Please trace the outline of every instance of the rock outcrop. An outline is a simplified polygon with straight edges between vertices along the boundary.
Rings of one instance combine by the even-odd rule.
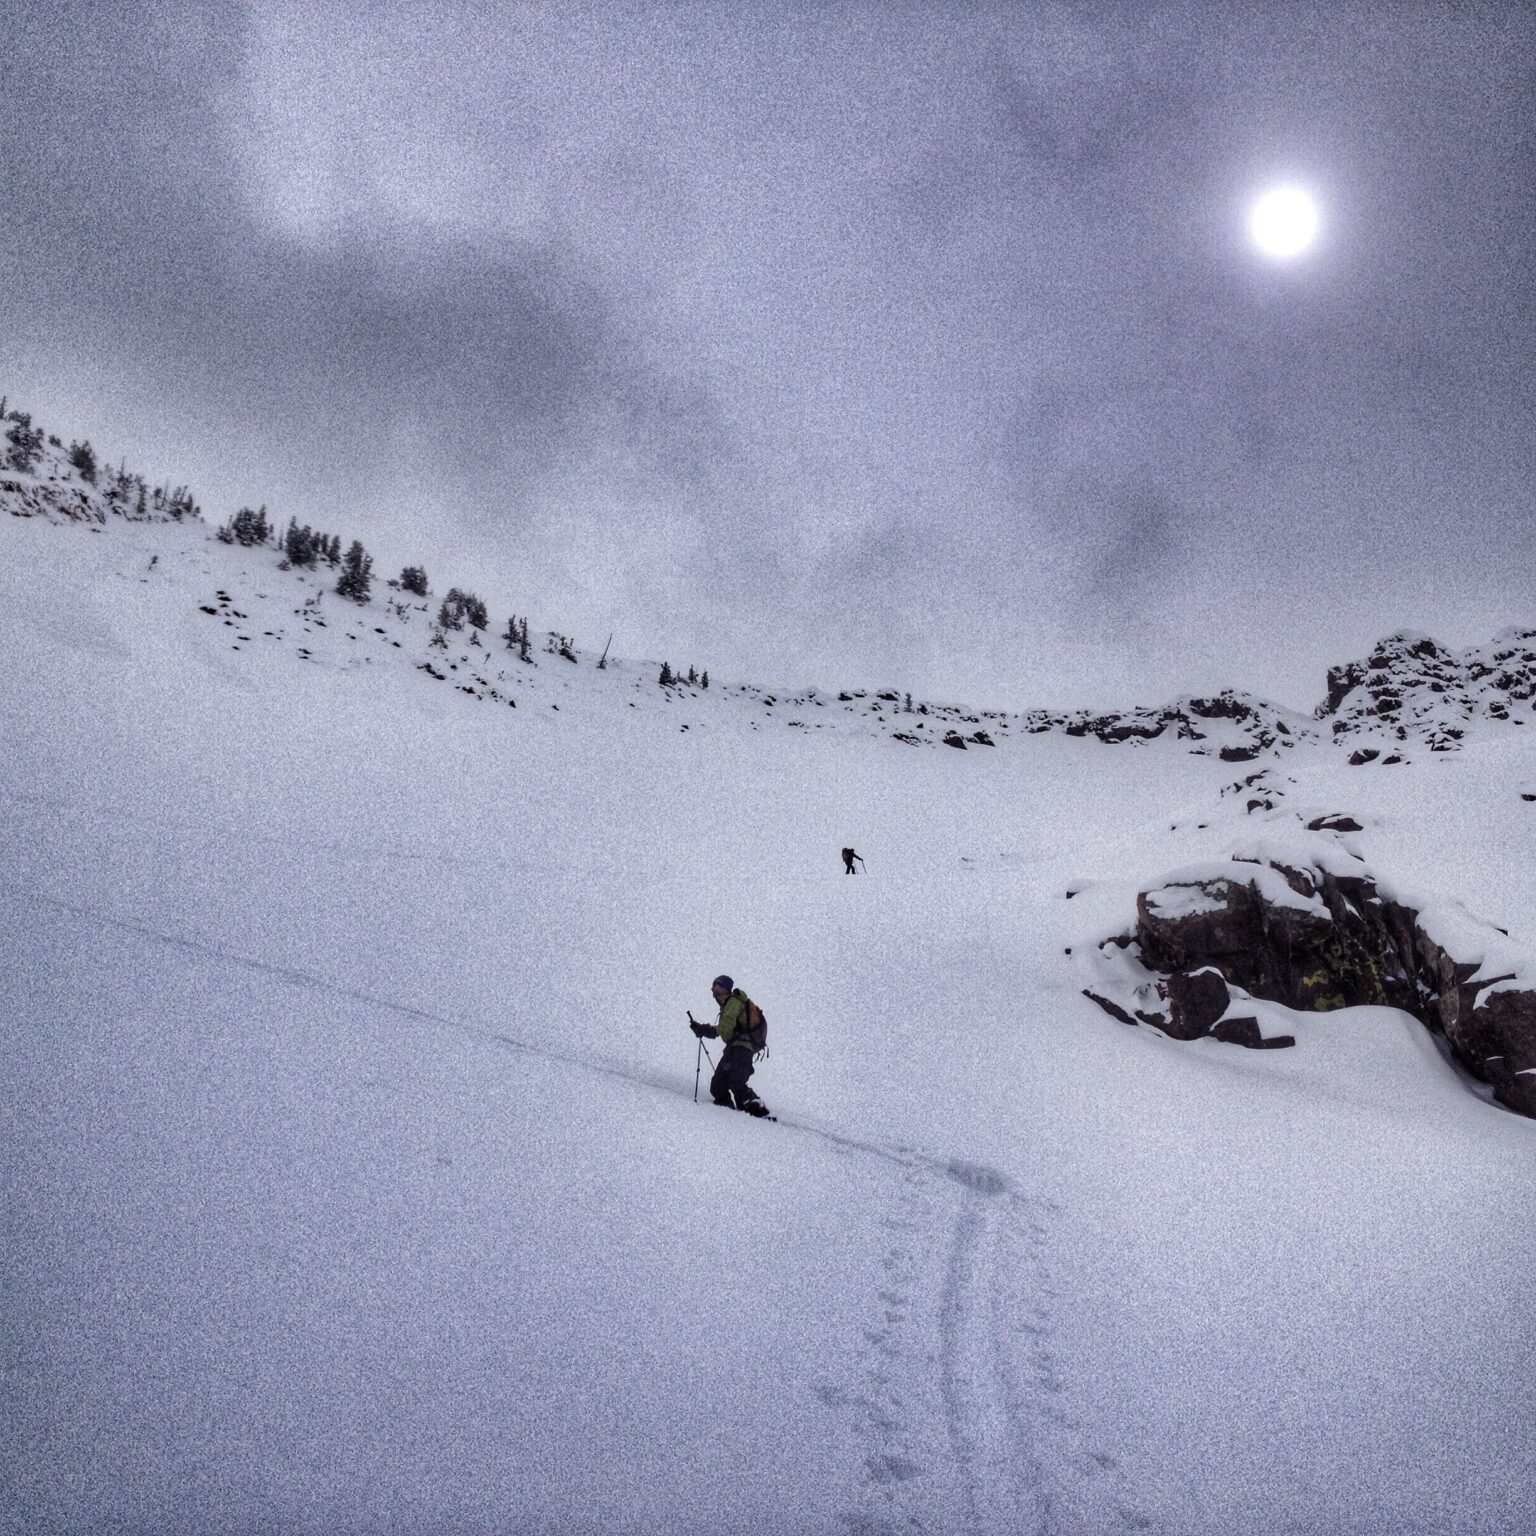
[[[1487,645],[1456,652],[1444,648],[1429,636],[1404,629],[1381,639],[1367,658],[1329,669],[1326,696],[1315,715],[1339,738],[1376,737],[1387,743],[1418,744],[1435,751],[1456,751],[1472,724],[1485,722],[1536,723],[1536,630],[1512,629],[1501,632]],[[1382,747],[1357,749],[1351,762],[1387,761]]]
[[[1143,1004],[1128,1011],[1181,1040],[1212,1035],[1260,1045],[1254,1020],[1231,1018],[1231,988],[1301,1011],[1327,1011],[1367,1003],[1407,1010],[1446,1039],[1459,1063],[1492,1086],[1499,1102],[1536,1117],[1536,978],[1521,976],[1523,957],[1506,936],[1451,905],[1415,904],[1381,888],[1354,856],[1329,846],[1310,861],[1288,853],[1260,853],[1173,874],[1138,894],[1136,930],[1109,943],[1133,956],[1154,980],[1139,989]],[[1124,1020],[1127,1009],[1109,1010]]]
[[[1028,712],[1021,720],[1027,730],[1037,733],[1057,729],[1070,736],[1091,737],[1111,745],[1162,738],[1197,744],[1190,751],[1220,756],[1225,761],[1249,761],[1270,750],[1294,747],[1299,739],[1317,738],[1317,731],[1301,716],[1268,702],[1229,690],[1212,697],[1186,697],[1161,706],[1102,713],[1088,711],[1056,712],[1039,710]]]
[[[1367,657],[1329,669],[1325,698],[1310,718],[1258,698],[1229,690],[1213,697],[1186,697],[1159,707],[1140,707],[1108,712],[1033,710],[1019,718],[1029,732],[1056,731],[1118,745],[1164,738],[1190,744],[1189,751],[1237,762],[1275,756],[1302,741],[1331,738],[1349,750],[1350,764],[1392,766],[1405,761],[1404,753],[1415,746],[1441,752],[1458,750],[1469,729],[1488,726],[1536,724],[1536,629],[1508,629],[1486,645],[1456,652],[1421,633],[1404,629],[1380,639]]]

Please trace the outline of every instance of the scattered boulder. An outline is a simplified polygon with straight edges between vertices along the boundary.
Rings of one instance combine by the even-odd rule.
[[[1330,814],[1317,817],[1307,823],[1307,830],[1312,831],[1359,832],[1363,829],[1360,823],[1353,818],[1343,814]]]

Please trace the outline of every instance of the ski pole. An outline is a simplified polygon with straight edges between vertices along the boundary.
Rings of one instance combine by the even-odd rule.
[[[710,1060],[713,1069],[714,1062],[702,1045],[703,1035],[698,1035],[698,1050],[696,1054],[696,1072],[694,1102],[698,1102],[698,1090],[701,1067],[701,1058]],[[698,1021],[694,1020],[690,1009],[686,1013],[691,1028],[696,1026]]]
[[[709,1060],[713,1070],[714,1064],[713,1059],[703,1046],[701,1036],[698,1041],[698,1051],[696,1055],[696,1072],[694,1102],[698,1103],[698,1090],[701,1067],[700,1057]]]

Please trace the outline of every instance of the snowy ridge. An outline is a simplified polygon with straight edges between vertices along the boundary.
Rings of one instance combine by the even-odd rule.
[[[1366,738],[1355,751],[1362,761],[1399,759],[1405,748],[1419,745],[1436,752],[1457,751],[1469,731],[1536,724],[1536,630],[1513,628],[1502,631],[1490,643],[1458,652],[1446,649],[1427,635],[1403,629],[1382,639],[1367,658],[1329,669],[1327,698],[1317,711],[1318,720],[1328,723],[1335,738]]]
[[[34,424],[28,413],[7,410],[0,400],[0,510],[17,517],[38,517],[51,522],[80,522],[100,526],[115,518],[130,521],[198,521],[202,512],[185,487],[150,487],[143,477],[121,466],[100,466],[88,442],[64,447],[62,441]]]
[[[1188,696],[1158,707],[1106,713],[1033,711],[1025,716],[1026,729],[1036,732],[1059,730],[1076,737],[1090,736],[1107,743],[1138,743],[1163,737],[1192,745],[1187,750],[1196,755],[1214,755],[1227,762],[1250,761],[1263,755],[1288,751],[1300,742],[1318,740],[1318,732],[1305,716],[1257,698],[1229,690],[1213,698]]]

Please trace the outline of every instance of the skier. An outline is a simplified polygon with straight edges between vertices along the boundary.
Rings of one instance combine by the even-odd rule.
[[[841,852],[847,874],[857,874],[854,865],[856,859],[861,865],[865,861],[851,848],[843,848]]]
[[[729,975],[719,975],[712,984],[711,991],[719,1011],[717,1023],[713,1025],[697,1022],[689,1015],[690,1028],[700,1038],[719,1038],[724,1044],[710,1083],[711,1096],[717,1105],[736,1108],[757,1117],[769,1116],[768,1108],[748,1084],[754,1069],[754,1048],[749,1035],[748,1012],[749,999]]]

